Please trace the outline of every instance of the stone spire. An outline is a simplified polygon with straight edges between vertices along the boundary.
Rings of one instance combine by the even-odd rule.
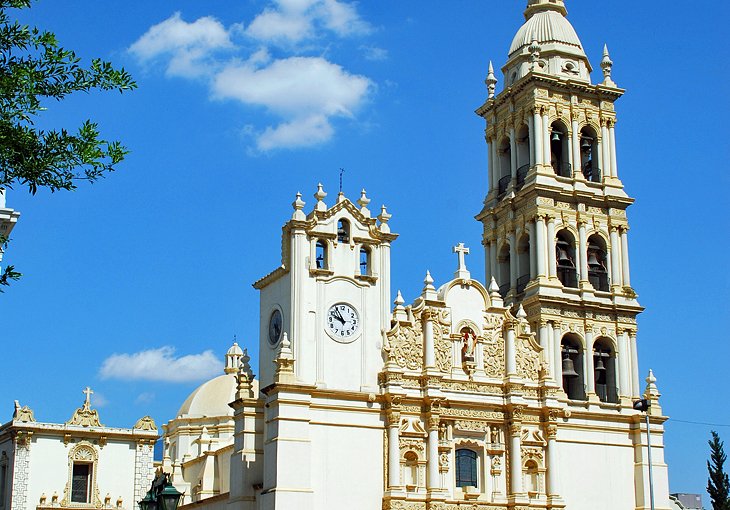
[[[567,16],[567,10],[564,3],[564,0],[528,0],[527,8],[524,13],[525,19],[528,20],[536,13],[550,10],[558,12],[564,16]]]
[[[294,357],[291,348],[291,343],[286,332],[284,332],[279,347],[276,358],[274,362],[276,365],[275,378],[276,382],[283,383],[291,383],[295,382],[294,363]]]
[[[488,98],[491,99],[495,97],[496,85],[498,81],[495,75],[492,61],[490,60],[489,64],[488,73],[485,83],[488,89]]]
[[[609,51],[606,44],[604,46],[603,57],[601,63],[601,67],[603,71],[604,77],[603,85],[611,86],[615,87],[616,85],[611,77],[613,62],[610,57]]]

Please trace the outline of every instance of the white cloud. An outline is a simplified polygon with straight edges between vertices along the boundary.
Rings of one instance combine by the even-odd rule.
[[[359,47],[363,52],[365,59],[372,61],[382,61],[387,60],[388,56],[388,51],[382,48],[371,46],[366,46],[364,45]]]
[[[137,404],[148,404],[152,403],[155,399],[156,395],[154,393],[148,392],[144,392],[137,396],[135,400],[136,405]]]
[[[296,119],[292,121],[283,123],[275,127],[269,127],[257,137],[257,148],[262,151],[267,151],[281,147],[291,148],[313,146],[328,141],[332,136],[334,131],[327,117],[323,115],[313,115],[313,116],[301,119]]]
[[[170,60],[167,69],[167,74],[172,76],[193,77],[203,75],[208,71],[207,66],[209,59],[215,51],[234,47],[228,32],[220,22],[211,16],[203,17],[191,23],[185,22],[178,11],[165,21],[151,27],[143,36],[130,46],[129,51],[142,62],[147,62],[161,56],[168,56]]]
[[[108,399],[102,394],[95,391],[91,396],[91,401],[92,407],[102,408],[108,405],[109,403]]]
[[[102,364],[99,374],[102,379],[138,380],[174,382],[183,382],[196,381],[210,378],[221,372],[223,364],[210,350],[198,354],[175,357],[175,349],[169,346],[130,354],[114,354],[106,359]]]
[[[286,40],[292,42],[297,42],[310,37],[313,29],[311,21],[308,17],[300,15],[291,15],[273,10],[268,9],[256,17],[246,30],[247,35],[260,40],[269,41]]]
[[[336,0],[324,0],[321,7],[322,17],[326,27],[332,30],[341,36],[356,35],[363,35],[371,32],[372,28],[368,23],[361,19],[354,5],[355,4],[340,2]]]

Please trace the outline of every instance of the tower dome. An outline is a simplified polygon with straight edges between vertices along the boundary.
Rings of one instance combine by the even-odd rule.
[[[590,73],[592,69],[576,31],[567,18],[567,11],[563,0],[529,0],[524,14],[526,21],[516,33],[509,50],[509,59],[503,70],[505,74],[505,82],[509,85],[531,71],[535,71],[571,79],[590,81]]]
[[[229,349],[226,354],[226,365],[224,370],[226,374],[235,374],[238,370],[242,356],[243,356],[243,352],[239,345],[234,341],[233,345]]]

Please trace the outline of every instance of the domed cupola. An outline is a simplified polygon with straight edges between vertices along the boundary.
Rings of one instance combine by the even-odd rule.
[[[509,87],[520,78],[533,71],[563,78],[590,82],[590,73],[592,69],[577,33],[567,18],[567,11],[563,0],[528,0],[528,6],[524,13],[526,21],[518,31],[512,42],[509,52],[509,60],[503,68],[506,83]]]

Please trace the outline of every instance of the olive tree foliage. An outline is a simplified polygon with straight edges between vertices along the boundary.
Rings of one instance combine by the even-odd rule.
[[[30,8],[32,0],[0,0],[0,188],[11,189],[15,187],[27,188],[32,195],[42,187],[52,192],[75,189],[79,181],[95,181],[114,169],[129,151],[117,141],[108,141],[101,138],[97,123],[86,120],[74,132],[64,128],[44,130],[34,126],[38,116],[55,101],[60,101],[73,92],[89,92],[95,90],[117,90],[121,92],[136,88],[136,84],[126,70],[114,68],[111,63],[95,58],[88,67],[82,67],[80,58],[72,51],[61,47],[53,33],[25,25],[11,18],[12,10]],[[20,274],[9,267],[0,276],[0,291],[11,280],[19,278]],[[7,245],[8,239],[0,237],[0,250]]]

